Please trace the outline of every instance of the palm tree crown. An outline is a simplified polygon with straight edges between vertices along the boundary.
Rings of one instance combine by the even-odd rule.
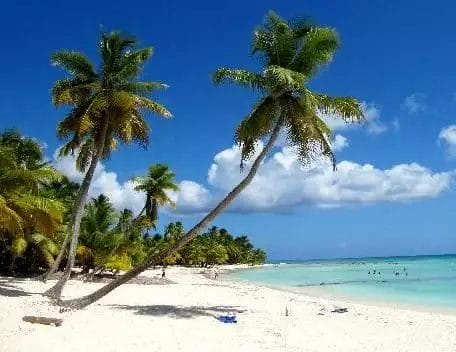
[[[320,153],[330,158],[335,166],[335,159],[330,142],[331,136],[330,129],[320,116],[324,113],[336,114],[347,122],[360,121],[363,117],[361,106],[353,97],[331,97],[324,94],[313,92],[307,87],[311,79],[320,68],[330,62],[339,45],[339,39],[336,31],[330,28],[313,26],[307,19],[290,22],[286,21],[271,11],[266,17],[265,24],[254,32],[252,52],[260,56],[263,68],[262,72],[258,73],[245,70],[221,68],[216,71],[213,78],[216,83],[230,82],[253,89],[259,92],[262,96],[248,116],[241,122],[236,131],[235,138],[242,151],[241,164],[253,156],[257,142],[270,134],[278,122],[286,129],[288,142],[294,146],[301,161],[307,161],[315,155]]]
[[[103,144],[102,157],[106,159],[119,142],[128,143],[133,141],[145,147],[148,143],[150,127],[141,113],[149,111],[164,117],[170,117],[171,113],[163,106],[146,96],[158,89],[164,89],[168,86],[159,82],[143,81],[136,81],[145,63],[153,54],[152,48],[137,49],[135,39],[123,36],[115,31],[109,34],[102,34],[100,42],[101,65],[97,71],[83,54],[77,52],[63,51],[55,53],[52,57],[53,64],[64,68],[69,74],[68,78],[57,81],[54,86],[52,92],[53,101],[56,106],[67,105],[72,106],[72,111],[58,124],[58,135],[62,138],[71,138],[61,150],[61,154],[65,155],[79,148],[77,166],[81,171],[85,170],[97,148]],[[106,127],[106,135],[103,141],[103,131]]]
[[[136,177],[132,179],[137,185],[135,188],[136,191],[141,191],[146,193],[146,198],[145,209],[146,215],[151,221],[154,226],[158,218],[158,207],[167,204],[173,207],[176,206],[169,195],[170,190],[176,192],[179,188],[174,180],[175,174],[170,170],[168,166],[161,164],[155,164],[150,166],[146,177]]]

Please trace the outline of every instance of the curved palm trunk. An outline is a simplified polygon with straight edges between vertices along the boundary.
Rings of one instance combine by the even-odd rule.
[[[126,232],[128,233],[136,226],[146,209],[146,205],[144,205],[144,206],[140,212],[134,220],[133,218],[133,220]]]
[[[70,222],[71,240],[67,261],[64,274],[57,282],[54,286],[45,292],[44,295],[54,298],[60,298],[64,287],[70,276],[75,260],[81,221],[85,204],[92,179],[97,165],[103,152],[107,133],[108,123],[105,123],[100,138],[100,142],[96,153],[92,159],[88,170],[84,178],[76,198]]]
[[[199,235],[203,229],[207,227],[244,189],[250,184],[258,170],[262,162],[273,147],[277,139],[283,123],[282,116],[277,123],[267,143],[253,164],[247,175],[220,203],[197,224],[183,237],[177,242],[163,251],[150,257],[142,264],[133,268],[133,269],[103,287],[88,295],[77,299],[62,301],[58,301],[61,306],[69,307],[75,309],[81,309],[97,301],[121,285],[127,282],[141,273],[150,267],[160,262],[174,252],[180,249]]]
[[[69,243],[70,237],[68,230],[65,235],[65,237],[58,255],[47,272],[43,275],[42,280],[45,282],[49,279],[51,275],[52,275],[57,271],[64,256],[66,248],[67,248]]]

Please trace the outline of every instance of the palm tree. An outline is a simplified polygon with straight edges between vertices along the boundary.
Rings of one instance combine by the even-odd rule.
[[[61,148],[60,155],[78,152],[76,163],[78,169],[86,172],[75,201],[69,224],[69,231],[71,238],[67,262],[63,277],[46,294],[52,297],[60,297],[64,286],[69,278],[74,263],[79,234],[80,223],[89,188],[97,165],[100,159],[106,159],[119,143],[127,143],[135,142],[146,147],[148,143],[150,127],[141,113],[149,111],[164,117],[171,117],[170,113],[161,105],[146,96],[154,91],[168,87],[162,83],[138,81],[138,77],[145,63],[152,55],[152,48],[137,49],[137,40],[122,35],[116,32],[101,35],[100,46],[101,64],[98,71],[82,53],[63,51],[55,53],[52,57],[53,64],[61,67],[68,72],[69,77],[56,82],[51,93],[55,106],[68,105],[72,107],[71,112],[58,124],[58,136],[69,141]],[[57,269],[59,264],[57,259],[55,264],[49,272],[49,275]],[[62,254],[66,247],[69,236],[62,246]],[[63,253],[58,259],[62,259]]]
[[[34,163],[34,169],[28,169],[25,165],[31,165],[27,162],[21,163],[21,154],[16,154],[15,149],[0,145],[0,236],[10,238],[12,259],[9,268],[12,272],[17,257],[24,253],[29,244],[36,246],[48,264],[52,263],[49,256],[55,253],[55,246],[49,238],[46,239],[42,237],[54,234],[58,229],[62,221],[64,207],[59,201],[44,196],[40,193],[44,183],[58,180],[61,176],[53,169],[46,166],[38,166]]]
[[[64,301],[60,304],[76,308],[83,307],[92,303],[145,270],[181,248],[200,234],[252,181],[262,162],[272,149],[281,131],[285,129],[290,144],[294,146],[298,156],[302,161],[306,161],[316,155],[323,155],[329,157],[335,167],[335,158],[331,150],[330,137],[330,129],[320,117],[321,113],[332,113],[338,115],[347,122],[360,121],[363,117],[361,106],[353,97],[331,97],[324,94],[312,92],[308,87],[310,81],[320,68],[330,62],[339,45],[339,40],[336,31],[329,28],[310,25],[306,19],[290,23],[280,17],[273,12],[269,12],[263,26],[254,31],[253,46],[253,53],[261,56],[263,68],[260,73],[243,70],[221,68],[214,73],[214,83],[230,82],[246,87],[252,88],[262,96],[251,112],[238,126],[235,137],[242,154],[241,165],[252,157],[259,140],[266,138],[267,142],[252,164],[244,179],[211,211],[183,237],[165,250],[148,258],[145,262],[91,294],[74,300]]]
[[[146,194],[146,200],[143,208],[134,221],[132,225],[133,227],[137,221],[138,222],[144,212],[151,222],[154,229],[158,218],[158,207],[167,204],[173,207],[175,206],[174,202],[170,199],[169,194],[170,191],[176,192],[179,188],[174,180],[175,174],[170,170],[168,166],[161,164],[155,164],[150,166],[146,177],[134,177],[132,181],[136,183],[135,190],[143,192]]]
[[[118,216],[109,198],[102,194],[93,199],[86,205],[84,215],[81,222],[81,232],[79,244],[77,248],[77,256],[83,265],[86,272],[90,269],[93,269],[93,275],[98,271],[102,272],[107,267],[112,269],[127,270],[131,267],[131,261],[127,254],[121,250],[121,245],[127,242],[125,235],[119,231],[115,225]]]
[[[36,141],[31,138],[22,136],[18,131],[14,130],[6,130],[0,134],[0,145],[7,148],[11,148],[15,157],[15,161],[18,166],[23,167],[29,169],[34,169],[44,165],[43,158],[43,152],[41,147]]]

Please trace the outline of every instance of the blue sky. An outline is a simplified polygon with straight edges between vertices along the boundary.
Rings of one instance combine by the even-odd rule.
[[[171,88],[155,97],[172,111],[174,118],[167,122],[151,116],[152,134],[150,147],[146,152],[135,146],[123,147],[99,170],[98,189],[112,191],[120,205],[134,200],[125,183],[131,176],[143,174],[150,163],[165,162],[176,172],[179,181],[187,182],[181,203],[184,214],[162,214],[162,222],[180,219],[189,227],[199,219],[197,202],[210,206],[240,174],[235,168],[236,150],[232,148],[234,127],[247,114],[255,98],[251,91],[233,87],[214,87],[210,79],[210,73],[220,66],[256,69],[259,62],[249,54],[251,34],[270,8],[287,18],[308,14],[319,24],[335,27],[340,33],[342,46],[333,63],[322,71],[311,84],[313,89],[335,95],[352,95],[365,103],[369,121],[363,127],[335,129],[341,144],[337,156],[341,163],[339,175],[330,175],[322,166],[310,173],[314,177],[310,183],[307,173],[282,162],[290,156],[280,146],[251,191],[232,208],[232,212],[222,216],[215,222],[237,234],[248,234],[258,246],[266,248],[271,258],[302,258],[437,253],[456,252],[453,174],[455,167],[456,128],[452,129],[456,112],[454,59],[456,55],[455,25],[456,8],[452,1],[308,1],[301,3],[292,0],[232,1],[133,1],[127,5],[123,1],[92,1],[4,1],[2,11],[0,29],[3,34],[3,53],[0,57],[1,86],[0,128],[16,127],[25,134],[34,136],[47,144],[47,154],[51,157],[60,143],[55,136],[55,125],[65,112],[51,106],[49,91],[53,81],[62,77],[62,72],[50,66],[49,56],[58,49],[80,50],[96,61],[97,38],[101,25],[106,30],[119,29],[137,36],[144,46],[154,46],[156,53],[144,71],[144,78],[166,82]],[[218,153],[217,169],[208,180],[208,172]]]

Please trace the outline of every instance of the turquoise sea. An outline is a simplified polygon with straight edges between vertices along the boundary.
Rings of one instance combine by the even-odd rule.
[[[281,261],[268,266],[237,271],[229,275],[233,278],[258,283],[278,288],[323,296],[367,302],[394,304],[406,306],[422,307],[428,309],[440,309],[456,311],[456,255],[397,257],[328,260],[290,261]]]

